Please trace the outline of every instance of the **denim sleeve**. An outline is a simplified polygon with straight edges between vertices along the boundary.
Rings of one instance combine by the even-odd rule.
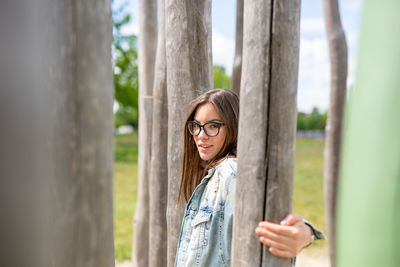
[[[224,230],[223,236],[225,237],[226,251],[227,266],[230,266],[231,260],[231,251],[232,237],[233,223],[234,209],[235,189],[236,181],[234,175],[232,175],[227,182],[228,182],[226,186],[227,188],[227,193],[225,202],[224,223],[223,232]]]

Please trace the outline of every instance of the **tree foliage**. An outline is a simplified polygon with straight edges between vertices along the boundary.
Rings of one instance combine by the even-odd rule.
[[[327,112],[321,114],[317,108],[313,108],[312,112],[309,114],[298,112],[297,123],[297,129],[300,130],[324,130],[326,125],[327,116]]]
[[[131,17],[125,10],[126,4],[123,4],[113,10],[113,66],[114,76],[115,96],[115,100],[118,104],[118,108],[115,114],[115,127],[118,127],[122,125],[131,125],[135,128],[137,127],[138,119],[138,73],[137,50],[137,36],[124,34],[121,31],[124,26],[130,22]]]
[[[226,73],[225,68],[222,66],[216,65],[214,66],[213,67],[213,72],[214,88],[229,89],[231,88],[231,77],[229,77]]]

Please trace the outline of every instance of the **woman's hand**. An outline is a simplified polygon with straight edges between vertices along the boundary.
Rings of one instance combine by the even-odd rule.
[[[290,214],[279,224],[272,223],[265,221],[260,222],[258,226],[255,231],[259,236],[259,241],[269,247],[269,250],[273,255],[281,257],[290,258],[294,257],[305,247],[310,243],[312,233],[311,228],[304,223],[301,216],[297,214]]]

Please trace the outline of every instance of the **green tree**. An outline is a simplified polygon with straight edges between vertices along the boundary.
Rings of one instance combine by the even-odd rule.
[[[137,127],[138,119],[138,76],[137,53],[137,37],[134,35],[125,35],[120,31],[131,19],[130,15],[125,12],[126,3],[113,8],[113,62],[114,80],[115,92],[115,99],[118,104],[118,108],[115,114],[115,127],[118,127],[122,125],[131,125],[135,128]]]
[[[223,66],[215,65],[214,67],[213,65],[213,70],[214,88],[230,89],[231,87],[231,78],[227,75],[224,67]]]
[[[326,126],[327,116],[327,110],[325,113],[321,114],[318,109],[318,108],[314,107],[311,113],[309,114],[298,112],[297,119],[297,130],[324,130]]]

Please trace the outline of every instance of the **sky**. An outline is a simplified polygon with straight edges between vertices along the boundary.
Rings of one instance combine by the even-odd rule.
[[[330,72],[328,43],[327,43],[323,13],[322,0],[303,0],[301,7],[300,38],[300,54],[298,88],[298,95],[297,100],[298,110],[304,112],[310,112],[315,106],[322,112],[326,111],[329,106]],[[224,66],[229,76],[231,75],[233,63],[235,44],[236,0],[212,0],[212,44],[213,64]],[[361,17],[363,0],[339,0],[339,5],[342,22],[346,36],[348,48],[348,62],[349,66],[348,85],[354,84],[358,49],[359,35],[361,28]],[[132,20],[121,32],[138,35],[139,33],[138,20],[138,0],[115,0],[115,5],[125,2],[127,3],[126,10],[131,14]]]

